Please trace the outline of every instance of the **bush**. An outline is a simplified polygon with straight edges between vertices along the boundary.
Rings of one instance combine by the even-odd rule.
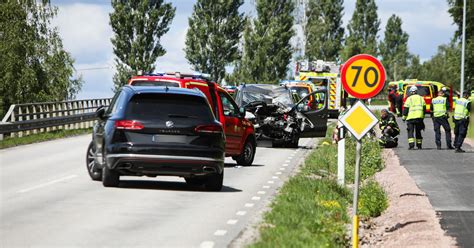
[[[370,180],[361,187],[360,191],[359,204],[358,203],[359,209],[359,215],[362,217],[375,217],[380,216],[383,211],[388,207],[388,200],[385,192],[381,186],[377,182]]]

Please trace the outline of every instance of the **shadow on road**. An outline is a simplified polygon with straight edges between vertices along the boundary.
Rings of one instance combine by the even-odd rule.
[[[203,191],[207,192],[202,187],[198,186],[192,186],[182,182],[157,181],[141,180],[121,180],[119,186],[120,188],[131,189],[159,190],[178,191]],[[224,185],[221,191],[221,193],[226,193],[241,192],[242,190],[230,187]],[[215,193],[219,193],[219,192],[212,192]]]
[[[253,164],[250,166],[242,166],[238,164],[234,163],[225,163],[224,167],[227,168],[234,168],[249,167],[261,167],[266,165],[260,164]]]
[[[408,221],[404,223],[398,223],[392,227],[388,228],[386,228],[385,232],[393,232],[406,226],[411,224],[427,222],[426,220],[418,220],[416,221]]]

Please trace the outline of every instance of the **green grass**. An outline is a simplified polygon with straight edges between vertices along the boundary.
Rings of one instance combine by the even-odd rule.
[[[372,99],[371,101],[371,105],[387,105],[388,107],[389,103],[388,105],[388,100],[386,99]],[[366,104],[368,105],[368,101]]]
[[[63,130],[59,130],[48,132],[28,135],[28,136],[9,138],[11,137],[6,137],[5,139],[0,141],[0,149],[3,149],[16,146],[35,143],[40,142],[56,139],[67,137],[80,135],[90,133],[92,132],[92,127],[87,129]]]
[[[260,228],[260,239],[249,247],[344,247],[349,245],[347,225],[350,221],[348,214],[348,208],[352,203],[352,192],[346,187],[341,187],[336,183],[337,161],[337,145],[331,143],[330,137],[333,129],[329,128],[327,137],[320,141],[320,146],[311,153],[306,159],[305,164],[299,173],[288,181],[282,188],[279,194],[271,205],[272,210],[264,215],[264,222]],[[359,204],[361,217],[365,218],[377,216],[387,207],[388,201],[384,191],[375,181],[370,180],[361,187]],[[361,180],[368,179],[383,168],[383,162],[381,156],[381,150],[376,140],[365,139],[363,144],[361,166]],[[348,183],[352,183],[354,179],[355,147],[355,140],[347,140],[346,165],[346,179]]]

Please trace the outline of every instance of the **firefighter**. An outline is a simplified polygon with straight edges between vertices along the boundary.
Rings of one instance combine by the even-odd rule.
[[[403,117],[402,119],[407,122],[407,123],[409,150],[415,149],[415,142],[418,149],[422,149],[422,138],[421,131],[425,128],[423,120],[424,120],[424,114],[426,109],[426,105],[424,100],[421,96],[417,94],[417,90],[418,90],[416,86],[411,86],[409,90],[410,95],[406,100],[404,106]]]
[[[448,117],[448,112],[450,108],[450,104],[448,100],[445,96],[445,91],[439,91],[437,97],[432,100],[432,105],[431,109],[433,110],[433,122],[435,134],[435,140],[438,151],[441,149],[441,136],[440,127],[442,126],[444,130],[446,138],[446,144],[448,149],[455,149],[452,145],[451,138],[451,129],[448,121],[449,115]]]
[[[469,100],[469,94],[466,90],[463,95],[463,98],[459,98],[456,102],[456,106],[454,112],[453,118],[455,125],[454,131],[455,135],[454,145],[456,149],[455,152],[465,152],[461,147],[466,136],[469,124],[469,115],[471,108],[471,103]]]
[[[396,137],[400,134],[400,130],[394,114],[390,112],[386,109],[382,109],[381,114],[381,119],[379,123],[380,131],[381,129],[382,136],[379,140],[380,145],[386,148],[390,148],[395,147],[398,145],[398,137]]]

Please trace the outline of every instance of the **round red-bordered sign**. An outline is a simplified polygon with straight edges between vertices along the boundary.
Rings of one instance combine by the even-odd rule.
[[[385,70],[381,62],[373,56],[366,54],[360,54],[352,57],[344,63],[341,74],[341,79],[344,90],[345,90],[352,96],[359,99],[367,99],[376,96],[383,89],[386,77]]]

